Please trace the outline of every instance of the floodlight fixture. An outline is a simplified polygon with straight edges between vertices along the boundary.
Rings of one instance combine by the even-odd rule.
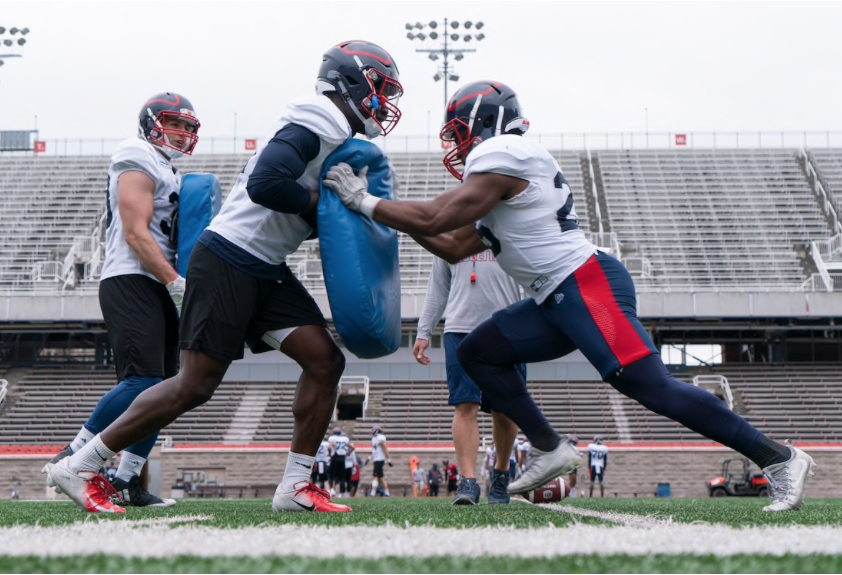
[[[439,37],[439,34],[435,31],[431,31],[429,35],[430,39],[435,40]]]
[[[437,73],[433,76],[433,78],[435,82],[439,82],[442,78],[442,76],[439,72],[435,72]]]
[[[484,27],[484,23],[482,22],[477,22],[476,25],[476,29],[478,30],[483,28]]]
[[[19,38],[17,41],[18,45],[21,46],[25,45],[26,43],[26,39],[22,38]]]
[[[454,30],[459,28],[459,22],[457,21],[453,21],[452,23],[451,21],[451,26]]]
[[[413,28],[413,24],[407,23],[406,22],[405,27],[408,30],[412,30]]]
[[[416,22],[415,27],[416,28],[420,30],[423,29],[424,25],[422,23],[418,22]]]
[[[449,80],[454,82],[459,81],[459,77],[460,78],[457,74],[450,74],[449,76]]]
[[[464,21],[464,26],[466,29],[470,29],[472,27],[473,23],[470,21],[466,21],[465,23]]]
[[[0,35],[4,34],[6,32],[6,28],[1,26],[0,27]]]
[[[407,38],[410,40],[414,40],[416,36],[411,32],[408,32],[407,34]]]
[[[430,53],[429,55],[429,59],[433,61],[437,61],[439,58],[439,56],[438,55],[434,53]]]
[[[459,34],[454,33],[453,35],[452,33],[450,37],[454,42],[459,40],[460,37]]]
[[[466,42],[470,42],[472,39],[472,35],[468,34],[464,36],[463,39]]]
[[[13,41],[9,39],[7,39],[3,41],[4,45],[8,47],[13,45]]]
[[[10,34],[13,35],[17,34],[19,31],[19,29],[15,27],[12,27],[9,31]]]
[[[480,33],[476,35],[476,40],[478,41],[482,41],[485,37],[486,36],[482,33]]]
[[[464,59],[464,55],[462,53],[459,53],[455,54],[454,58],[456,61],[460,61]]]
[[[428,37],[423,32],[416,34],[416,38],[421,40],[423,41]]]
[[[431,21],[428,25],[431,29],[436,29],[438,25],[439,24],[435,21]]]
[[[30,30],[28,28],[24,28],[20,31],[22,35],[24,35],[28,34]]]

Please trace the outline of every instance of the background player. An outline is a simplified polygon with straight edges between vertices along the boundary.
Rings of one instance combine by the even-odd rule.
[[[346,458],[350,460],[350,455],[353,451],[353,445],[351,445],[349,437],[345,435],[341,428],[336,427],[328,440],[329,446],[330,459],[329,476],[331,495],[336,495],[341,498],[346,497],[350,487],[349,483],[350,479],[349,468],[346,464]]]
[[[329,449],[329,443],[325,438],[321,443],[316,454],[311,482],[318,484],[321,489],[325,489],[325,483],[328,479],[328,468],[330,460]]]
[[[332,167],[324,183],[338,194],[346,206],[388,226],[421,238],[423,247],[452,263],[491,247],[501,267],[520,283],[530,298],[497,313],[472,332],[459,347],[460,363],[481,389],[493,409],[504,413],[520,427],[533,446],[529,465],[519,479],[508,486],[510,494],[530,491],[548,480],[573,471],[579,464],[578,452],[554,430],[527,390],[526,380],[515,365],[555,359],[579,348],[608,384],[644,406],[741,453],[759,465],[769,477],[775,502],[764,509],[777,512],[801,507],[805,482],[815,464],[803,451],[774,442],[729,409],[711,393],[672,378],[636,314],[636,291],[629,273],[617,259],[596,250],[579,229],[571,191],[555,159],[542,147],[521,137],[529,127],[514,91],[500,82],[487,81],[468,84],[456,92],[448,104],[442,140],[456,144],[443,160],[448,170],[463,183],[431,201],[387,201],[367,194],[367,183],[345,163]]]
[[[392,466],[388,450],[386,437],[381,427],[374,427],[371,432],[372,454],[371,458],[367,458],[365,464],[372,458],[374,462],[373,475],[371,490],[369,497],[375,497],[379,485],[382,489],[385,497],[390,497],[389,488],[384,476],[384,466],[387,462],[390,467]]]
[[[178,371],[178,318],[186,283],[176,270],[177,238],[173,238],[173,222],[181,186],[181,175],[170,161],[184,154],[191,154],[198,141],[199,122],[190,101],[179,94],[168,92],[152,96],[141,108],[138,121],[138,135],[119,143],[109,165],[106,203],[107,221],[105,256],[99,288],[99,299],[114,359],[119,384],[103,397],[75,439],[44,467],[45,472],[54,464],[77,451],[119,417],[138,395]],[[168,507],[176,504],[174,499],[162,499],[149,493],[141,486],[140,473],[157,440],[157,432],[125,449],[112,484],[126,505],[145,507]]]
[[[607,469],[608,459],[608,447],[603,444],[603,436],[595,436],[592,443],[588,445],[588,465],[590,473],[590,488],[589,497],[593,497],[594,483],[598,479],[600,487],[600,496],[604,499],[604,474]]]
[[[443,315],[446,319],[444,330],[444,339],[449,405],[453,405],[455,410],[452,427],[458,465],[462,472],[459,490],[453,500],[453,505],[475,505],[479,503],[481,489],[476,480],[476,454],[480,446],[478,412],[483,403],[480,389],[465,372],[458,360],[458,347],[470,331],[489,318],[493,312],[506,307],[522,299],[521,290],[514,280],[501,270],[490,249],[450,264],[435,257],[428,282],[425,304],[418,322],[418,332],[413,352],[415,359],[424,366],[432,361],[425,354],[432,333]],[[511,420],[499,413],[492,413],[494,441],[500,451],[499,466],[490,474],[491,488],[487,491],[489,504],[508,504],[510,499],[506,491],[509,479],[507,463],[517,434],[517,428]],[[486,402],[482,411],[492,412]]]
[[[568,484],[570,488],[569,498],[576,498],[578,495],[577,485],[578,483],[578,469],[568,474]],[[578,442],[578,438],[574,433],[568,436],[569,442],[579,455],[580,459],[583,454],[579,451]]]
[[[200,239],[192,255],[181,326],[181,369],[178,375],[142,393],[123,416],[78,452],[49,471],[52,481],[84,508],[93,471],[101,466],[100,460],[157,432],[182,414],[210,400],[232,361],[243,357],[244,342],[256,353],[279,349],[303,368],[291,410],[295,421],[290,455],[272,504],[275,511],[349,512],[350,508],[332,503],[329,494],[309,482],[315,456],[334,409],[338,383],[346,361],[330,333],[319,307],[286,264],[286,257],[316,233],[313,216],[319,199],[320,174],[325,158],[356,133],[374,137],[391,132],[401,116],[396,104],[402,92],[395,62],[385,50],[369,42],[353,41],[331,47],[323,56],[316,83],[317,95],[292,103],[270,130],[239,176],[222,209]],[[96,511],[118,511],[116,507]]]

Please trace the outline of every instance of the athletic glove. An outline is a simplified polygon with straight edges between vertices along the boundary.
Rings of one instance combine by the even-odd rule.
[[[186,287],[186,282],[185,278],[178,276],[174,281],[166,285],[166,287],[176,307],[179,318],[181,315],[182,304]]]
[[[381,199],[368,193],[368,187],[367,176],[368,166],[363,167],[356,176],[353,170],[348,164],[340,163],[330,169],[324,179],[324,184],[336,194],[347,208],[361,213],[371,219],[375,207]]]
[[[391,460],[387,460],[387,465],[388,463],[389,467],[393,467],[393,462],[392,464]]]

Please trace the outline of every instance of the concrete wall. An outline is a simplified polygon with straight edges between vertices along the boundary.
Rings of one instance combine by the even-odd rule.
[[[653,496],[659,482],[671,483],[673,496],[679,498],[708,498],[705,481],[720,475],[722,460],[737,456],[731,450],[700,451],[621,451],[616,449],[611,452],[606,477],[606,497]],[[280,481],[288,455],[278,450],[265,452],[214,452],[188,453],[178,450],[161,453],[161,496],[169,496],[171,487],[184,470],[203,470],[223,484],[242,486],[267,486],[259,492],[261,497],[270,495],[272,486]],[[10,499],[13,484],[11,479],[14,475],[22,481],[21,496],[26,499],[42,499],[46,497],[45,478],[39,471],[49,457],[31,459],[0,458],[0,499]],[[842,498],[842,451],[816,451],[811,453],[818,465],[817,475],[808,482],[807,496],[811,498]],[[392,453],[393,468],[386,467],[386,480],[397,486],[409,484],[409,458],[418,456],[426,470],[445,459],[455,462],[455,452],[448,450],[429,451],[402,449]],[[580,488],[588,486],[587,470],[581,469],[579,475]],[[363,469],[362,483],[370,485],[371,469],[371,465]],[[230,498],[239,496],[239,489],[229,489],[227,494]],[[482,461],[482,454],[477,455],[477,473]],[[253,496],[254,490],[245,489],[244,496]],[[400,496],[404,489],[398,487],[393,494]],[[360,453],[364,460],[367,453]]]
[[[638,294],[639,313],[642,318],[677,318],[708,317],[720,318],[835,317],[842,315],[842,299],[838,292],[736,292],[696,291],[692,292],[643,292]],[[101,320],[102,316],[96,292],[78,293],[67,291],[60,294],[40,294],[36,295],[6,294],[0,297],[0,321],[72,321]],[[402,318],[419,318],[426,297],[422,294],[402,294]],[[316,300],[327,318],[332,318],[326,295],[314,294]]]

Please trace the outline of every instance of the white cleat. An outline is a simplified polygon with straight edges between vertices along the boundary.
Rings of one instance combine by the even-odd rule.
[[[69,470],[69,458],[65,458],[48,469],[48,486],[55,487],[57,492],[61,492],[67,495],[83,509],[92,513],[126,513],[125,509],[113,503],[111,497],[117,495],[109,483],[96,473],[88,472],[75,473]]]
[[[302,481],[295,484],[293,490],[289,492],[283,492],[279,484],[273,499],[273,512],[298,512],[305,511],[321,513],[352,512],[352,508],[339,504],[333,503],[328,492],[319,488],[314,484],[308,481]]]
[[[509,484],[507,491],[510,495],[526,493],[539,487],[560,476],[565,476],[578,468],[581,460],[577,449],[569,442],[568,438],[564,438],[555,450],[548,452],[542,452],[533,446],[530,455],[528,462],[521,476],[515,481]]]
[[[763,508],[763,511],[770,512],[792,511],[800,509],[803,504],[806,479],[813,476],[816,465],[811,457],[801,450],[790,446],[792,455],[788,461],[765,467],[763,471],[769,482],[773,503]]]

